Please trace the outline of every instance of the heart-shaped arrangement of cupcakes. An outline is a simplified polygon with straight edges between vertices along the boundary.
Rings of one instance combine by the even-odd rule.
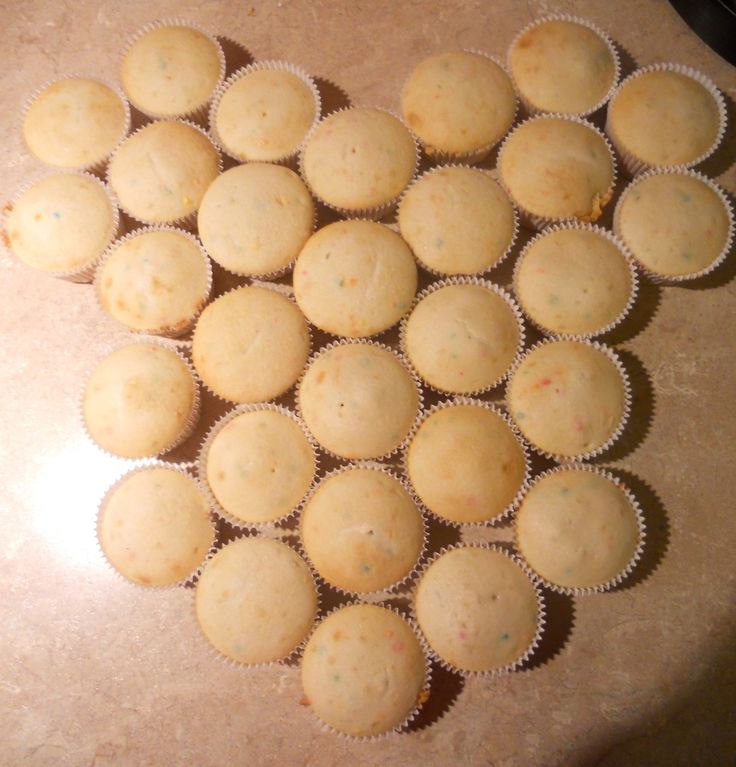
[[[320,92],[309,74],[289,62],[261,61],[227,74],[219,40],[186,21],[155,22],[132,36],[122,56],[122,91],[93,77],[66,77],[43,87],[29,98],[22,131],[30,152],[55,170],[19,191],[6,210],[3,235],[8,249],[23,262],[54,276],[92,284],[101,308],[136,335],[100,360],[84,385],[80,414],[89,437],[104,451],[136,462],[105,494],[96,517],[99,546],[110,565],[130,582],[151,587],[191,586],[200,630],[220,656],[244,667],[299,659],[306,702],[325,727],[346,737],[375,738],[403,730],[429,696],[431,662],[459,674],[492,676],[521,667],[536,650],[545,624],[544,589],[579,596],[612,588],[629,574],[644,551],[644,520],[636,500],[615,475],[587,462],[617,441],[628,419],[632,390],[615,349],[593,340],[621,323],[636,300],[638,274],[667,284],[697,278],[716,268],[732,247],[734,214],[715,182],[691,169],[714,151],[725,132],[725,104],[713,82],[687,67],[669,63],[640,69],[619,83],[619,56],[606,34],[583,19],[555,15],[530,23],[510,44],[506,68],[481,51],[441,52],[418,63],[400,90],[403,120],[383,109],[351,106],[322,116]],[[194,463],[167,462],[161,458],[193,435],[199,419],[201,387],[231,408],[208,429]],[[463,542],[463,534],[513,517],[515,546]],[[617,158],[631,181],[616,200],[612,231],[593,224],[614,198]],[[512,294],[492,281],[494,268],[514,257]],[[235,287],[213,297],[213,261],[217,273],[234,275]],[[441,548],[433,530],[455,531],[457,543]],[[520,223],[539,232],[521,248],[516,245]],[[605,133],[584,118],[607,107]],[[474,167],[497,148],[496,170]],[[525,322],[544,339],[526,348]],[[130,104],[146,118],[132,134]],[[319,598],[329,592],[338,606],[326,611]],[[336,220],[317,228],[328,208]],[[528,118],[517,121],[518,98]]]

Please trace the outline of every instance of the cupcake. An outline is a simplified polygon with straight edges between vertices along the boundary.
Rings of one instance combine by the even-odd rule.
[[[518,428],[535,449],[559,460],[592,457],[610,446],[620,434],[628,416],[630,396],[628,383],[618,358],[611,349],[597,343],[568,340],[554,340],[538,344],[525,355],[510,377],[507,387],[506,398],[509,410]]]
[[[174,349],[159,343],[138,342],[124,346],[114,351],[99,362],[88,379],[84,392],[82,406],[84,423],[89,436],[107,452],[124,458],[140,458],[157,456],[172,449],[187,438],[196,424],[199,410],[198,387],[192,372],[186,362]]]
[[[707,274],[719,265],[730,251],[733,240],[734,228],[732,207],[726,196],[716,184],[705,176],[684,170],[652,171],[637,178],[626,188],[619,199],[614,214],[614,230],[628,246],[635,261],[649,276],[659,281],[682,281]]]
[[[511,127],[516,113],[517,104],[511,80],[503,68],[487,55],[469,51],[454,51],[434,55],[420,62],[404,84],[401,96],[402,110],[406,122],[420,140],[426,154],[431,157],[463,159],[474,162],[483,158]]]
[[[413,137],[399,119],[381,109],[366,107],[352,107],[331,114],[321,120],[310,133],[300,155],[301,172],[310,189],[323,203],[347,216],[379,217],[389,210],[414,176],[417,162],[417,152]]]
[[[7,208],[2,236],[10,251],[27,265],[55,276],[77,281],[88,281],[105,249],[119,231],[119,218],[117,205],[105,185],[92,175],[77,173],[55,173],[25,188]]]
[[[173,336],[180,335],[188,330],[207,301],[211,290],[212,275],[209,260],[195,237],[187,232],[171,227],[139,229],[116,242],[107,252],[96,274],[95,282],[98,299],[103,310],[132,331]]]
[[[517,228],[516,213],[507,195],[491,177],[488,172],[463,166],[447,166],[430,169],[412,184],[402,197],[398,212],[398,223],[402,235],[409,244],[421,265],[433,273],[442,275],[475,274],[484,272],[499,264],[508,253],[515,239]]]
[[[602,107],[611,95],[619,77],[619,60],[612,43],[605,33],[586,20],[568,16],[550,16],[532,22],[513,40],[508,53],[508,67],[523,104],[530,113],[543,112],[566,114],[584,117]]]
[[[417,285],[417,271],[412,252],[402,238],[386,226],[372,221],[353,220],[333,223],[319,230],[306,243],[300,253],[294,271],[293,283],[296,301],[310,322],[325,332],[354,338],[370,336],[382,332],[398,322],[408,310],[414,298]]]
[[[493,674],[514,669],[530,656],[538,643],[544,618],[541,594],[515,558],[494,547],[460,546],[443,551],[425,568],[417,584],[414,596],[414,611],[420,628],[434,654],[443,665],[462,674]]]
[[[644,531],[642,517],[635,500],[611,474],[587,465],[560,467],[538,477],[524,497],[516,514],[515,533],[517,547],[528,564],[552,589],[565,593],[587,593],[604,590],[620,582],[638,560],[643,545]]]
[[[410,315],[402,325],[401,346],[413,368],[428,385],[441,392],[467,394],[485,392],[503,380],[523,347],[524,333],[519,310],[506,292],[491,283],[469,278],[455,278],[434,284],[420,295]]]
[[[151,118],[202,117],[213,94],[223,80],[225,69],[224,53],[215,38],[186,22],[166,21],[149,24],[135,34],[126,47],[121,66],[121,78],[124,89],[131,103],[142,112]]]
[[[283,519],[299,506],[311,486],[317,467],[316,453],[301,424],[290,410],[272,405],[261,406],[245,405],[233,409],[215,425],[202,446],[199,459],[199,473],[217,502],[216,510],[231,523],[239,527],[272,523]]]
[[[100,506],[97,523],[99,544],[107,560],[118,573],[135,583],[150,586],[164,586],[184,582],[197,571],[214,541],[215,529],[209,515],[209,505],[203,493],[191,476],[174,465],[154,464],[130,471],[108,491]]]
[[[297,306],[290,300],[275,290],[259,286],[245,286],[230,291],[207,306],[198,319],[192,338],[192,357],[196,369],[206,386],[219,397],[237,403],[265,402],[285,393],[297,380],[301,374],[309,354],[310,338],[307,324]]]
[[[521,307],[532,322],[547,335],[563,334],[580,337],[590,337],[607,331],[620,322],[630,309],[637,291],[636,275],[626,249],[622,242],[605,229],[588,225],[566,224],[547,228],[526,246],[517,260],[514,276],[514,290]]]
[[[585,222],[598,220],[603,208],[612,198],[615,181],[615,165],[612,153],[603,135],[592,125],[580,119],[544,115],[527,120],[516,128],[504,142],[500,150],[497,165],[503,186],[526,218],[537,228],[562,219],[575,218]]]
[[[301,678],[306,700],[316,716],[331,729],[341,734],[361,738],[375,737],[398,730],[410,720],[424,700],[429,681],[425,655],[413,629],[400,615],[383,606],[371,604],[352,604],[330,613],[318,626],[306,645],[301,663]]]
[[[236,540],[220,549],[206,564],[196,586],[195,605],[197,621],[206,638],[223,657],[238,663],[252,665],[265,664],[287,658],[296,651],[309,634],[318,611],[318,596],[313,578],[307,565],[295,551],[283,542],[261,538],[245,537]]]
[[[375,592],[395,586],[411,574],[421,555],[424,545],[424,526],[421,512],[412,496],[398,478],[377,464],[346,467],[324,478],[306,503],[302,512],[300,527],[305,552],[321,577],[330,584],[346,592]]]
[[[210,126],[213,137],[222,150],[237,161],[286,162],[296,155],[310,129],[320,116],[321,102],[318,90],[312,78],[298,67],[280,61],[262,61],[238,70],[218,90],[210,110]]]
[[[310,432],[323,448],[339,457],[353,459],[374,459],[386,456],[397,450],[410,434],[420,410],[421,402],[419,388],[403,361],[390,349],[369,342],[332,344],[319,352],[309,364],[298,389],[297,396],[299,408]]]
[[[674,166],[691,167],[701,162],[714,151],[722,139],[725,130],[726,116],[725,103],[721,94],[712,82],[696,70],[676,64],[657,64],[636,71],[621,83],[611,98],[607,114],[606,131],[622,158],[625,169],[632,175],[648,168],[661,168]]]
[[[49,165],[70,170],[99,170],[126,135],[130,127],[129,105],[117,90],[94,78],[68,77],[53,82],[34,94],[24,113],[22,131],[24,140],[29,150],[36,158]]]
[[[144,224],[191,222],[208,187],[220,172],[220,158],[218,152],[204,133],[193,125],[179,121],[168,120],[148,124],[134,133],[118,148],[108,166],[108,180],[124,211]]]
[[[262,163],[252,163],[231,168],[216,179],[205,192],[198,214],[198,231],[206,250],[213,259],[230,272],[240,275],[266,277],[279,275],[288,269],[311,234],[315,223],[314,205],[308,190],[298,175],[286,167]]]
[[[498,520],[513,508],[524,487],[528,473],[526,450],[506,418],[492,406],[478,400],[459,399],[455,402],[443,403],[431,410],[421,423],[406,450],[404,461],[406,473],[417,494],[428,510],[444,521],[453,524],[483,523]]]

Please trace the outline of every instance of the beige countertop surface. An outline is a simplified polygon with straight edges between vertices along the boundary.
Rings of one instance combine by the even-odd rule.
[[[523,670],[495,679],[463,680],[436,668],[430,700],[410,731],[372,743],[347,741],[323,731],[304,705],[296,665],[253,670],[228,666],[209,651],[194,622],[190,589],[142,590],[114,575],[96,550],[94,527],[97,500],[125,465],[102,455],[85,437],[76,411],[80,389],[89,368],[124,332],[96,308],[92,287],[53,280],[31,271],[3,252],[0,256],[0,579],[0,764],[41,766],[390,765],[513,767],[627,767],[733,765],[736,754],[735,478],[736,413],[733,362],[736,345],[735,259],[692,287],[661,288],[645,282],[633,316],[605,340],[616,344],[633,381],[633,418],[621,442],[596,462],[616,471],[640,498],[649,532],[643,561],[627,584],[614,592],[576,599],[547,594],[549,624],[539,652]],[[548,11],[583,15],[605,28],[623,48],[624,70],[661,61],[679,61],[709,75],[728,97],[731,124],[724,145],[701,169],[736,193],[736,71],[698,39],[664,0],[355,1],[304,0],[76,2],[3,2],[0,137],[1,202],[7,202],[22,183],[42,169],[22,145],[19,128],[22,105],[32,89],[62,74],[92,72],[115,81],[121,47],[126,37],[151,19],[188,18],[238,42],[256,59],[284,59],[300,65],[319,79],[327,109],[350,102],[397,108],[401,81],[424,55],[451,48],[477,48],[502,57],[519,28]],[[202,427],[173,457],[187,460],[222,407],[205,396]],[[230,70],[248,59],[245,53],[225,40]],[[484,540],[511,540],[509,525],[482,531]],[[433,549],[453,537],[435,525],[430,538]],[[509,284],[509,265],[490,278]],[[218,271],[216,289],[228,283]]]

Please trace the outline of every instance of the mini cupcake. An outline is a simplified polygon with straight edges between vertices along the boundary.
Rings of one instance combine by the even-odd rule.
[[[402,359],[388,348],[370,342],[334,343],[321,350],[308,365],[297,392],[298,406],[310,432],[323,448],[339,457],[353,459],[376,459],[389,455],[400,447],[410,434],[421,408],[421,396],[419,387]]]
[[[676,64],[656,64],[636,71],[621,83],[611,98],[607,113],[606,132],[621,156],[625,170],[632,175],[650,168],[693,167],[711,155],[723,138],[726,122],[726,109],[723,97],[711,80],[694,69]]]
[[[116,202],[105,185],[92,175],[80,173],[56,173],[32,184],[21,191],[7,208],[2,235],[5,242],[14,255],[26,264],[54,276],[76,281],[89,281],[103,252],[119,231],[119,216]]]
[[[143,113],[154,119],[182,117],[203,118],[212,96],[223,80],[225,71],[225,57],[220,45],[214,37],[187,22],[173,21],[149,23],[135,34],[126,47],[121,65],[121,78],[124,89],[131,103]]]
[[[237,403],[252,403],[270,400],[286,392],[297,380],[301,374],[309,354],[310,338],[306,321],[296,305],[280,293],[264,286],[245,286],[230,291],[207,306],[198,319],[192,342],[192,356],[195,367],[206,386],[219,397]]]
[[[175,465],[156,463],[130,471],[108,491],[100,506],[97,523],[98,539],[103,553],[113,568],[125,578],[138,584],[149,586],[165,586],[185,582],[197,571],[214,542],[215,529],[209,514],[209,505],[205,496],[193,478]]]
[[[733,210],[727,197],[713,181],[700,174],[682,169],[669,171],[651,171],[638,177],[624,191],[619,199],[614,214],[614,230],[626,244],[636,262],[648,276],[657,281],[676,282],[692,279],[705,275],[717,267],[731,250],[734,233]]]
[[[161,343],[139,342],[121,347],[105,357],[97,365],[88,380],[83,395],[82,410],[85,427],[90,437],[102,448],[113,455],[128,458],[152,457],[168,452],[187,438],[196,424],[199,412],[199,400],[197,383],[186,361],[172,348]]]
[[[420,294],[411,313],[401,327],[401,347],[417,374],[431,387],[442,392],[461,394],[472,394],[487,391],[503,380],[523,348],[524,334],[520,311],[508,294],[496,285],[473,278],[456,278],[436,283]]]
[[[95,284],[100,307],[115,319],[135,332],[175,336],[183,334],[192,326],[209,297],[212,280],[211,265],[197,238],[187,232],[171,227],[138,229],[113,244],[106,254],[96,273]]]
[[[310,131],[300,155],[300,166],[303,177],[315,196],[328,206],[346,216],[377,218],[386,213],[395,203],[414,175],[417,163],[417,149],[412,135],[398,118],[383,110],[369,107],[352,107],[331,114],[324,118]]]
[[[543,115],[526,121],[513,130],[501,146],[497,165],[502,183],[511,198],[529,222],[539,229],[548,224],[570,218],[586,221],[595,221],[612,197],[615,183],[615,162],[610,148],[604,136],[591,124],[581,119]]]
[[[607,102],[618,80],[619,74],[619,59],[614,47],[607,35],[589,21],[574,16],[547,16],[534,21],[522,30],[513,41],[508,51],[508,67],[523,104],[529,113],[544,112],[572,115],[583,117],[594,112]]]
[[[345,467],[324,478],[304,505],[301,517],[300,528],[305,553],[321,577],[330,584],[346,592],[362,593],[379,591],[393,587],[408,577],[416,566],[424,547],[424,527],[422,513],[412,495],[398,478],[378,464]]]
[[[624,318],[632,306],[637,290],[636,273],[627,250],[621,241],[605,229],[583,224],[566,224],[549,227],[527,244],[518,258],[514,273],[514,291],[522,308],[531,321],[547,335],[563,334],[583,338],[591,337],[608,331]]]
[[[301,679],[306,699],[314,714],[330,729],[340,734],[360,738],[373,738],[400,729],[412,718],[428,695],[429,675],[424,651],[411,625],[397,613],[381,605],[367,604],[352,604],[332,612],[320,623],[306,645],[301,663]]]
[[[631,495],[611,474],[587,465],[573,465],[553,470],[538,477],[524,497],[516,514],[515,536],[518,549],[527,563],[552,589],[563,593],[580,594],[602,591],[617,584],[630,572],[640,555],[644,538],[644,527],[640,509]]]
[[[396,324],[409,308],[415,296],[417,284],[417,271],[412,252],[402,238],[386,226],[372,221],[353,220],[333,223],[319,230],[306,243],[300,253],[294,271],[293,282],[296,301],[310,322],[325,332],[354,338],[370,336],[383,331]]]
[[[310,488],[317,468],[316,451],[306,434],[303,426],[290,410],[272,405],[243,405],[232,410],[217,422],[205,440],[199,455],[199,474],[214,497],[216,511],[228,521],[238,527],[255,526],[283,520],[299,506]]]
[[[509,411],[521,432],[536,450],[558,460],[582,459],[597,455],[613,443],[622,431],[629,413],[630,395],[629,384],[618,358],[611,349],[598,343],[569,340],[556,340],[540,343],[527,352],[511,375],[507,387],[506,398]]]
[[[443,665],[464,675],[493,675],[515,669],[531,655],[538,643],[544,622],[544,612],[541,593],[516,559],[496,547],[458,546],[441,552],[423,571],[416,587],[413,607],[420,628],[434,654]]]
[[[130,114],[128,104],[120,92],[95,78],[79,77],[67,77],[49,84],[33,95],[24,113],[22,131],[26,146],[35,157],[49,165],[70,170],[100,170],[130,129]]]
[[[212,103],[209,119],[211,132],[215,141],[225,153],[237,161],[286,162],[295,157],[309,131],[320,116],[321,99],[313,79],[299,67],[281,61],[259,61],[237,71],[220,87]]]
[[[262,163],[235,166],[219,176],[207,189],[198,212],[198,231],[206,250],[213,259],[227,270],[235,274],[261,277],[276,276],[288,270],[312,232],[315,221],[314,204],[307,188],[296,173],[286,167]]]
[[[194,125],[180,121],[167,120],[148,124],[131,135],[116,151],[108,166],[108,180],[124,211],[144,224],[171,223],[192,223],[205,191],[220,172],[220,156],[206,135]]]
[[[500,263],[511,249],[517,233],[517,217],[512,204],[507,195],[486,171],[462,166],[448,166],[431,169],[416,180],[403,195],[399,205],[398,222],[402,236],[408,242],[421,265],[433,273],[441,275],[478,274],[487,271]]]
[[[503,68],[491,58],[483,54],[470,51],[454,51],[434,55],[420,62],[404,84],[401,98],[403,115],[408,125],[420,140],[427,155],[441,159],[461,159],[471,162],[480,161],[511,127],[516,113],[517,105],[511,80]]]
[[[250,665],[267,664],[287,658],[298,650],[312,628],[318,609],[318,595],[312,575],[307,565],[295,551],[283,542],[254,537],[245,537],[236,540],[220,549],[206,564],[196,586],[195,605],[197,621],[206,638],[221,655],[233,662]]]
[[[444,521],[453,524],[476,524],[499,520],[514,507],[525,485],[528,475],[528,463],[525,448],[507,419],[491,405],[480,401],[460,398],[454,402],[442,403],[429,411],[417,430],[406,450],[404,461],[406,473],[417,494],[428,510]]]

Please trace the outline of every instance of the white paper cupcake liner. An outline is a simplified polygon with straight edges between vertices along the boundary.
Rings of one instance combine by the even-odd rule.
[[[187,440],[193,433],[199,421],[200,411],[200,380],[190,361],[182,352],[188,345],[184,342],[178,342],[157,336],[132,336],[125,339],[121,339],[111,344],[106,353],[97,359],[94,364],[87,372],[77,400],[77,411],[79,421],[85,434],[92,444],[104,454],[110,457],[135,462],[147,459],[159,458],[170,452]],[[112,353],[127,346],[136,344],[155,344],[171,351],[185,364],[192,378],[193,390],[193,401],[190,413],[180,434],[165,448],[154,454],[132,457],[121,456],[108,450],[96,442],[88,428],[84,414],[84,401],[89,378],[103,360]]]
[[[186,229],[196,233],[198,208],[193,212],[184,216],[165,221],[147,220],[129,210],[118,200],[119,208],[134,221],[145,227],[147,226],[166,225]],[[223,166],[222,157],[217,147],[213,144],[209,135],[202,127],[188,120],[178,118],[162,120],[162,122],[175,122],[186,125],[201,134],[215,150],[218,160],[218,175],[223,172]],[[149,123],[141,126],[127,137],[116,149],[112,154],[110,161],[111,163],[117,153],[126,142],[132,139],[154,123]],[[106,172],[106,181],[111,190],[115,192],[114,187],[110,179],[109,163]]]
[[[529,579],[536,593],[537,611],[537,626],[535,634],[526,650],[513,662],[497,668],[480,671],[467,670],[458,667],[443,658],[433,649],[426,636],[422,633],[432,659],[443,668],[465,678],[495,678],[517,670],[525,664],[534,654],[540,643],[546,622],[546,613],[543,595],[540,585],[540,580],[521,558],[494,543],[461,543],[443,548],[429,559],[420,573],[417,582],[417,587],[426,572],[433,563],[442,556],[452,551],[462,549],[475,548],[497,552],[505,556],[517,565]],[[410,609],[415,622],[421,633],[421,625],[416,614],[416,586],[411,599]]]
[[[624,390],[624,407],[619,423],[606,441],[593,450],[570,456],[552,453],[536,446],[517,425],[517,427],[533,451],[539,455],[564,465],[589,459],[605,452],[620,438],[628,422],[631,413],[632,391],[628,375],[620,359],[613,348],[594,340],[582,339],[562,334],[555,337],[538,342],[527,350],[509,374],[505,398],[508,411],[513,420],[513,411],[508,405],[508,388],[520,366],[532,352],[543,346],[560,341],[568,341],[588,346],[601,352],[607,356],[615,366],[621,378]]]
[[[310,489],[300,506],[299,511],[300,522],[298,540],[298,546],[300,551],[312,570],[315,577],[319,582],[350,598],[369,599],[377,597],[390,598],[414,579],[426,556],[428,541],[428,533],[425,519],[426,509],[406,479],[395,471],[389,466],[373,461],[356,461],[332,470],[321,477]],[[322,485],[335,476],[350,472],[356,469],[363,469],[385,474],[398,482],[414,503],[422,519],[423,535],[422,546],[416,561],[413,566],[405,575],[380,589],[368,591],[358,591],[344,588],[332,582],[323,575],[314,563],[306,548],[301,530],[301,524],[304,510]]]
[[[303,180],[313,197],[327,207],[335,211],[344,218],[354,218],[374,220],[378,220],[395,208],[404,190],[391,199],[377,206],[349,209],[341,207],[327,201],[314,190],[307,178],[304,167],[304,154],[310,141],[323,122],[334,115],[361,107],[355,105],[335,110],[324,116],[314,124],[306,136],[301,146],[298,156],[298,169]],[[414,170],[404,189],[411,184],[416,174],[419,165],[420,155],[419,145],[416,138],[400,116],[389,110],[373,106],[365,107],[386,113],[401,123],[410,135],[414,144],[415,152],[415,159]]]
[[[146,109],[127,95],[131,104],[141,113],[154,120],[162,120],[177,119],[192,120],[205,125],[208,109],[214,95],[221,86],[225,78],[226,64],[225,56],[222,47],[214,35],[196,23],[178,18],[168,18],[148,23],[131,35],[126,42],[119,63],[119,69],[121,69],[124,61],[134,43],[153,30],[168,27],[182,27],[191,29],[203,35],[215,46],[219,62],[219,72],[218,79],[208,99],[202,104],[185,112],[174,114],[165,114]]]
[[[107,247],[122,233],[122,223],[120,219],[118,202],[110,187],[101,180],[97,175],[83,171],[71,171],[59,170],[46,172],[30,181],[23,184],[15,193],[10,203],[6,204],[0,213],[0,243],[5,251],[16,261],[37,272],[56,278],[79,283],[91,282]],[[112,213],[112,219],[105,248],[91,262],[76,269],[68,270],[44,270],[35,268],[26,263],[15,254],[10,245],[5,229],[9,213],[18,203],[24,194],[37,184],[52,176],[57,175],[80,175],[90,179],[101,187],[110,201]]]
[[[544,113],[553,114],[566,117],[575,116],[584,118],[598,111],[611,99],[619,80],[621,71],[620,57],[612,40],[602,29],[587,19],[567,14],[550,14],[535,20],[528,24],[517,34],[509,47],[507,54],[507,70],[512,80],[517,95],[529,116]],[[605,44],[612,58],[614,66],[614,75],[612,83],[606,94],[593,106],[580,112],[571,113],[559,112],[550,112],[536,107],[524,94],[513,74],[513,69],[511,65],[511,55],[521,38],[536,27],[555,21],[573,23],[587,28],[600,38]]]
[[[717,257],[706,267],[690,274],[672,275],[665,275],[654,272],[640,261],[633,250],[629,248],[632,260],[643,274],[655,283],[666,285],[672,285],[690,281],[704,276],[710,273],[720,266],[733,249],[735,225],[733,206],[721,187],[708,177],[699,172],[684,168],[652,169],[643,172],[630,182],[620,195],[614,210],[613,219],[613,230],[620,239],[624,241],[620,219],[624,199],[639,183],[650,177],[664,175],[679,175],[693,178],[699,180],[707,186],[716,194],[723,205],[728,218],[728,231],[725,245]]]
[[[285,71],[297,77],[305,83],[310,91],[314,100],[315,110],[315,118],[299,144],[294,149],[279,157],[268,161],[277,164],[289,164],[297,158],[303,147],[306,138],[320,119],[322,106],[320,93],[313,78],[301,68],[288,62],[280,60],[266,60],[255,62],[239,69],[227,78],[217,89],[211,103],[209,111],[209,118],[210,134],[214,144],[227,156],[240,163],[248,162],[249,158],[243,156],[242,152],[237,152],[233,147],[228,147],[217,129],[217,114],[222,98],[231,86],[242,78],[255,71]]]
[[[500,183],[518,210],[523,223],[539,231],[548,225],[570,221],[571,219],[583,222],[596,221],[600,216],[603,210],[613,197],[617,179],[617,166],[613,148],[606,135],[590,122],[580,117],[574,116],[563,116],[551,114],[540,114],[535,116],[528,118],[517,125],[505,138],[499,149],[497,165]],[[506,183],[501,172],[501,166],[503,154],[507,147],[509,142],[520,128],[535,121],[551,119],[572,122],[583,126],[595,133],[605,144],[610,158],[612,170],[612,178],[608,189],[600,196],[596,210],[592,211],[590,215],[577,217],[569,216],[547,217],[533,213],[524,206],[512,192]]]
[[[511,238],[505,250],[495,262],[484,269],[474,272],[461,275],[444,272],[426,264],[419,254],[413,251],[416,259],[420,266],[431,274],[440,277],[473,276],[480,277],[495,269],[506,260],[512,251],[517,239],[519,230],[519,212],[513,200],[508,197],[513,213],[513,230]],[[494,172],[466,164],[448,162],[440,166],[434,166],[413,179],[400,196],[397,206],[397,211],[399,211],[404,200],[414,186],[426,177],[443,168],[459,168],[474,171],[488,175],[501,189],[508,196],[506,188],[502,185]],[[400,227],[397,226],[397,233],[401,234]]]
[[[557,593],[575,596],[583,596],[607,591],[622,583],[632,572],[641,558],[645,543],[646,531],[644,517],[639,504],[627,486],[614,475],[608,471],[597,466],[581,463],[572,463],[556,467],[543,472],[536,476],[527,490],[531,490],[539,481],[546,477],[565,471],[582,471],[592,473],[610,480],[623,492],[635,515],[639,536],[638,544],[629,562],[618,574],[602,584],[590,587],[564,587],[549,581],[537,572],[526,559],[518,540],[518,521],[514,521],[514,544],[526,566],[543,585]]]
[[[317,445],[302,420],[293,411],[286,407],[268,402],[264,403],[242,404],[233,408],[218,419],[211,427],[199,448],[197,462],[197,474],[202,488],[215,514],[238,531],[267,530],[274,530],[298,514],[316,486],[320,469]],[[241,519],[224,508],[217,499],[207,479],[207,462],[209,451],[215,438],[226,425],[243,413],[270,411],[279,413],[291,419],[301,429],[311,448],[315,467],[312,479],[306,491],[298,503],[285,513],[268,521],[249,521]]]
[[[550,338],[559,338],[563,336],[577,340],[586,340],[601,336],[609,332],[617,326],[629,315],[638,295],[638,278],[633,257],[629,250],[619,236],[600,226],[570,220],[559,224],[551,225],[533,237],[520,252],[515,264],[512,280],[512,287],[518,303],[527,320],[543,334]],[[533,317],[529,310],[525,308],[521,298],[518,282],[521,265],[529,251],[534,245],[551,233],[565,230],[571,230],[592,232],[610,241],[617,249],[627,264],[631,283],[631,289],[628,300],[618,315],[611,321],[597,330],[584,333],[560,333],[544,326]]]
[[[702,162],[713,154],[724,138],[727,124],[727,112],[725,100],[713,81],[697,70],[683,65],[672,63],[657,63],[637,70],[622,81],[611,96],[605,126],[605,130],[620,156],[625,173],[631,178],[646,170],[656,168],[666,170],[692,168]],[[716,138],[711,146],[704,152],[690,162],[665,166],[657,166],[638,157],[631,151],[626,148],[616,131],[610,119],[610,111],[616,99],[620,93],[630,82],[647,73],[665,71],[674,72],[681,75],[689,77],[704,87],[711,95],[716,103],[719,115],[719,128]]]
[[[489,392],[502,383],[507,377],[510,371],[515,367],[523,353],[526,340],[524,323],[522,311],[517,303],[506,290],[492,282],[475,277],[456,276],[440,280],[432,284],[418,294],[408,312],[401,321],[399,331],[399,340],[401,352],[416,375],[427,388],[442,395],[460,395],[468,397],[476,396]],[[519,340],[515,356],[504,373],[493,381],[480,388],[465,392],[456,392],[438,387],[426,380],[412,362],[407,346],[406,334],[408,322],[417,306],[428,296],[444,288],[456,285],[466,285],[482,287],[502,298],[510,308],[516,319],[519,331]]]
[[[94,280],[95,296],[99,310],[111,316],[123,327],[134,334],[157,335],[175,338],[183,335],[189,331],[195,323],[197,318],[206,305],[211,295],[213,278],[211,262],[198,237],[185,230],[164,224],[159,224],[136,229],[111,243],[103,254],[98,263]],[[201,300],[194,312],[184,323],[177,326],[166,326],[155,328],[137,329],[127,325],[108,313],[102,305],[100,292],[103,269],[107,261],[118,248],[125,243],[139,236],[152,232],[161,232],[164,231],[172,232],[184,237],[196,246],[202,258],[206,268],[206,288]]]
[[[450,519],[433,510],[429,505],[422,500],[411,479],[408,462],[408,455],[411,442],[407,444],[402,452],[401,463],[402,470],[417,497],[430,516],[444,524],[460,530],[467,530],[485,528],[496,526],[514,512],[527,490],[531,476],[531,464],[527,443],[522,434],[512,419],[496,405],[482,400],[466,396],[458,396],[452,399],[440,402],[425,411],[414,433],[415,434],[425,421],[437,412],[448,408],[464,406],[477,407],[491,412],[500,417],[507,425],[523,451],[525,468],[524,477],[517,492],[511,502],[500,512],[489,519],[473,522],[462,522]]]
[[[414,372],[411,366],[402,354],[390,346],[371,339],[355,339],[341,338],[322,347],[310,356],[297,383],[295,400],[297,413],[300,419],[304,422],[309,433],[324,453],[340,461],[357,460],[346,457],[334,452],[321,443],[312,433],[302,412],[300,400],[300,392],[305,377],[314,362],[324,353],[340,346],[351,345],[370,345],[391,353],[400,363],[411,378],[416,389],[418,399],[417,412],[410,428],[405,437],[392,449],[378,456],[360,459],[364,461],[374,461],[389,460],[407,446],[415,434],[424,411],[424,397],[420,380]]]
[[[25,102],[21,110],[20,133],[24,136],[23,127],[30,108],[41,93],[51,86],[59,82],[70,79],[83,79],[97,82],[113,91],[120,99],[124,109],[124,126],[116,143],[107,154],[94,162],[73,167],[51,166],[44,162],[46,168],[53,168],[60,172],[86,172],[97,175],[102,176],[109,161],[116,150],[129,134],[131,126],[131,117],[130,106],[127,98],[123,92],[117,85],[97,76],[84,73],[71,73],[47,81],[39,87],[35,89]],[[23,142],[29,152],[38,162],[43,162],[26,146],[24,137]]]
[[[200,563],[185,577],[175,582],[168,584],[142,584],[129,578],[119,571],[109,559],[102,546],[100,535],[100,527],[105,506],[112,494],[126,481],[133,475],[140,472],[159,467],[175,471],[185,476],[193,482],[206,498],[204,489],[193,472],[190,464],[182,463],[171,463],[154,459],[144,459],[133,468],[121,473],[105,492],[99,503],[95,523],[95,539],[98,552],[114,575],[125,583],[146,591],[157,590],[168,590],[192,585],[199,577],[206,561],[212,556],[216,548],[217,531],[215,525],[211,506],[209,506],[209,513],[212,529],[212,539],[207,552]]]
[[[345,733],[335,728],[320,718],[308,703],[307,704],[313,716],[319,723],[323,732],[327,732],[337,736],[344,741],[351,742],[375,743],[404,732],[419,713],[431,694],[431,682],[432,674],[430,649],[414,617],[410,615],[406,615],[392,605],[379,602],[370,603],[389,610],[397,615],[408,624],[417,639],[425,658],[425,674],[424,683],[415,706],[400,723],[382,733],[366,736],[357,736]],[[316,623],[308,639],[312,636],[320,625],[332,615],[347,607],[360,604],[367,604],[363,600],[355,599],[335,607],[328,612]]]

